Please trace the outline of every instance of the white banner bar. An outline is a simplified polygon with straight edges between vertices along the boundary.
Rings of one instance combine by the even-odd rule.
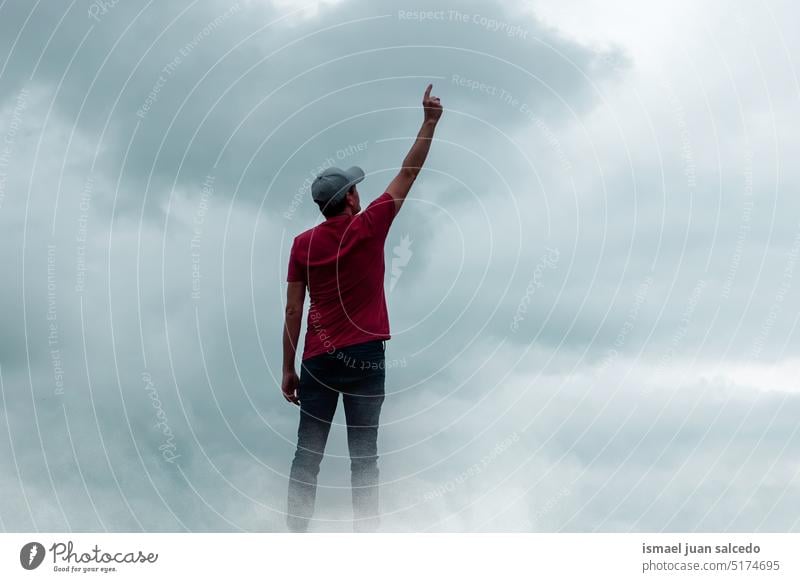
[[[182,580],[199,575],[204,580],[331,580],[335,581],[484,580],[714,580],[783,581],[800,579],[797,565],[800,534],[649,534],[645,533],[621,534],[304,534],[174,533],[168,534],[30,533],[22,534],[0,534],[0,580],[162,580]]]

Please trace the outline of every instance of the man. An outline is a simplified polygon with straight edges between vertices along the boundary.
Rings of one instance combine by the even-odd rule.
[[[287,525],[291,531],[306,531],[314,509],[318,473],[340,392],[344,403],[351,468],[354,531],[375,531],[380,523],[378,501],[377,431],[381,407],[384,399],[385,359],[385,340],[391,339],[384,290],[384,244],[389,228],[426,160],[435,128],[443,112],[439,98],[430,96],[432,85],[427,85],[423,99],[424,120],[415,141],[396,176],[384,192],[362,212],[357,184],[364,179],[364,172],[358,166],[347,169],[329,168],[318,175],[311,187],[312,196],[327,220],[295,237],[290,253],[283,347],[282,393],[286,400],[301,406],[297,447],[290,473],[287,508]],[[306,290],[311,297],[300,377],[295,371],[295,361]]]

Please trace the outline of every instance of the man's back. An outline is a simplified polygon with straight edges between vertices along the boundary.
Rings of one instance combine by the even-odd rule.
[[[388,230],[396,213],[394,200],[387,192],[374,201],[362,212],[354,216],[346,214],[335,216],[296,237],[291,250],[287,280],[303,282],[308,286],[310,306],[303,360],[326,352],[333,353],[336,349],[368,341],[391,339],[383,284],[384,274],[384,245]]]

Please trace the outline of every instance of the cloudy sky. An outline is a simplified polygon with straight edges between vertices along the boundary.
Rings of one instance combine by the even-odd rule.
[[[743,2],[447,1],[198,2],[8,0],[0,4],[0,253],[5,276],[0,291],[0,528],[11,531],[283,531],[287,479],[299,413],[279,395],[280,341],[288,249],[293,237],[321,220],[308,192],[309,178],[326,165],[360,165],[368,175],[359,188],[365,202],[381,194],[402,161],[421,123],[421,95],[429,81],[446,109],[426,165],[388,236],[386,282],[393,338],[387,345],[387,394],[379,437],[384,531],[800,531],[800,389],[798,260],[800,256],[800,105],[798,8],[788,1]],[[316,531],[350,531],[349,465],[341,405],[320,476]]]

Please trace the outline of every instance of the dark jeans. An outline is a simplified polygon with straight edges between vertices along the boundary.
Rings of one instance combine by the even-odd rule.
[[[300,415],[297,447],[290,473],[287,509],[287,525],[291,531],[306,531],[314,511],[318,473],[340,393],[344,403],[351,468],[352,497],[355,531],[375,531],[380,523],[379,515],[377,435],[381,407],[384,400],[385,362],[385,341],[377,340],[341,348],[332,354],[326,353],[303,361],[299,385]]]

